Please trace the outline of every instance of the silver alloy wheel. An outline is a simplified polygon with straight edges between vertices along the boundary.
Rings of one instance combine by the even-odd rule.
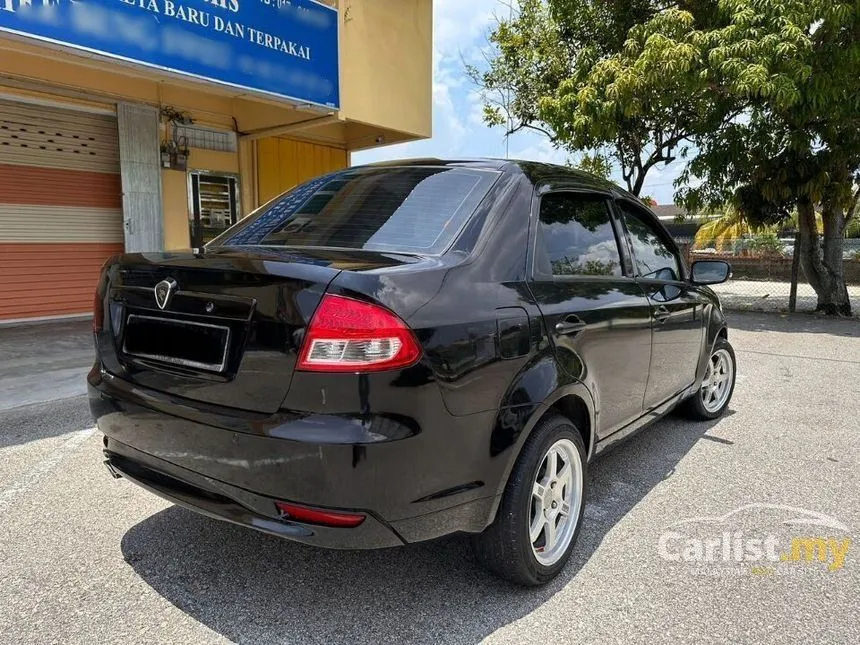
[[[717,349],[709,359],[705,374],[701,384],[700,393],[703,406],[709,413],[714,413],[720,410],[726,403],[730,393],[733,380],[734,365],[731,356],[726,349]]]
[[[529,519],[529,536],[533,553],[540,564],[550,566],[559,561],[571,543],[579,519],[583,490],[583,470],[579,451],[570,439],[560,439],[549,448],[541,463],[533,486]]]

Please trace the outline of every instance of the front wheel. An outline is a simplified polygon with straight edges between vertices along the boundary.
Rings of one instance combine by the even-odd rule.
[[[566,418],[554,415],[542,420],[529,437],[514,468],[500,504],[495,521],[481,534],[473,538],[474,551],[481,564],[503,578],[527,586],[543,585],[557,575],[569,558],[579,531],[584,508],[586,485],[586,460],[583,440],[577,428]]]
[[[683,414],[689,418],[696,420],[710,420],[715,419],[723,415],[727,408],[733,393],[736,377],[736,360],[734,351],[727,339],[720,337],[716,341],[707,365],[704,376],[695,395],[683,403],[680,409]]]

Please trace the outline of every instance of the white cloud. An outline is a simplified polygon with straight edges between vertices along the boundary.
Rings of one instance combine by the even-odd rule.
[[[472,127],[487,127],[484,121],[484,104],[480,92],[476,89],[472,89],[467,95],[468,114],[467,121]]]
[[[459,115],[452,96],[451,87],[445,83],[433,82],[433,96],[434,118],[441,118],[443,128],[447,127],[447,131],[451,137],[458,139],[462,138],[466,132],[466,127]]]
[[[683,169],[686,162],[684,159],[678,159],[667,165],[659,164],[650,169],[643,185],[642,194],[651,196],[660,204],[669,204],[673,203],[675,190],[674,186],[674,182]]]
[[[496,0],[434,0],[434,48],[446,55],[457,55],[458,50],[464,50],[484,41],[497,14],[507,10],[504,5]]]
[[[564,165],[568,159],[569,155],[567,152],[555,148],[547,138],[538,134],[533,134],[534,139],[523,147],[515,147],[514,143],[518,141],[516,136],[512,138],[511,152],[510,158],[517,159]]]

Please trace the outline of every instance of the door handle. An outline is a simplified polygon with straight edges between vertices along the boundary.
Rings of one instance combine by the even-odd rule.
[[[659,323],[663,323],[671,316],[671,312],[664,306],[661,305],[655,309],[653,315],[655,320]]]
[[[577,333],[584,330],[587,326],[587,324],[575,315],[567,316],[563,321],[558,322],[555,326],[556,333],[563,335],[568,335]]]

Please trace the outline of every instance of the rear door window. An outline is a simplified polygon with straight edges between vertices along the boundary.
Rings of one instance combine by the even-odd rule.
[[[274,201],[266,208],[226,232],[212,245],[255,245],[301,247],[316,247],[438,254],[448,247],[488,192],[500,173],[493,171],[445,167],[407,167],[363,168],[338,172],[316,179],[297,187]]]
[[[543,275],[562,276],[622,276],[622,267],[618,244],[611,221],[608,200],[602,196],[574,193],[557,192],[544,195],[540,203],[538,235],[535,259],[535,270]]]

